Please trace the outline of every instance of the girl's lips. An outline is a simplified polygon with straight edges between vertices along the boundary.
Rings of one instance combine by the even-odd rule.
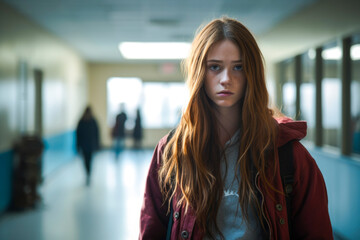
[[[225,96],[223,97],[228,96],[229,96],[233,94],[232,92],[228,91],[221,91],[217,93],[219,96]]]

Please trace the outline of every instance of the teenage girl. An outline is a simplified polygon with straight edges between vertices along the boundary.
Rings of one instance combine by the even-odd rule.
[[[333,239],[328,210],[327,193],[323,177],[314,160],[305,148],[299,142],[306,134],[306,123],[283,117],[279,118],[275,117],[275,111],[269,108],[269,98],[265,81],[263,57],[255,39],[246,27],[236,20],[224,17],[212,21],[200,30],[193,41],[190,55],[185,62],[190,98],[179,125],[171,137],[166,136],[160,140],[154,152],[147,179],[140,221],[140,239],[166,239],[167,235],[171,239],[291,239],[311,239]],[[287,214],[286,200],[280,174],[278,148],[291,141],[292,149],[294,177],[291,205],[291,213]]]

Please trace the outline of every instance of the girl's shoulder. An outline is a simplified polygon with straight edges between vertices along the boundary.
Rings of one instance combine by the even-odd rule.
[[[175,132],[176,129],[173,129],[170,131],[160,139],[158,143],[158,147],[163,150],[167,144],[173,136]]]
[[[302,139],[306,136],[307,132],[307,123],[304,121],[295,121],[289,118],[278,118],[274,119],[276,120],[278,127],[278,147],[280,147],[286,144],[287,142],[292,141],[298,141]]]
[[[162,149],[163,150],[171,137],[171,132],[169,132],[169,133],[165,135],[160,139],[158,143],[158,147]]]
[[[169,139],[169,134],[171,133],[168,133],[159,140],[155,148],[153,156],[153,162],[157,164],[155,165],[160,165],[161,163],[164,150]]]
[[[311,178],[315,176],[316,175],[321,175],[321,172],[315,160],[306,148],[298,141],[293,141],[293,154],[294,164],[295,174],[295,178],[302,180],[306,178]]]

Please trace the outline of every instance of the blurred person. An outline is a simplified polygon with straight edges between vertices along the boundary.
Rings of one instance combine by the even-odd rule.
[[[143,131],[142,127],[141,118],[140,110],[139,107],[136,111],[136,115],[135,124],[133,131],[134,148],[137,149],[141,148],[141,143],[143,136]]]
[[[190,54],[184,63],[190,94],[190,99],[177,128],[168,135],[161,139],[155,149],[147,178],[140,220],[140,232],[139,239],[322,239],[333,239],[332,230],[328,210],[327,192],[323,177],[315,161],[299,141],[306,135],[306,121],[294,121],[269,107],[269,95],[266,87],[263,58],[255,39],[246,27],[234,19],[224,17],[212,21],[198,31],[193,42]],[[282,147],[287,147],[292,157],[294,170],[293,175],[292,192],[291,211],[287,211],[288,188],[284,189],[281,176],[278,151]]]
[[[117,159],[121,151],[124,149],[125,145],[125,124],[127,119],[127,115],[125,111],[125,105],[123,102],[120,106],[120,111],[118,115],[116,117],[115,125],[112,130],[112,136],[114,141],[114,145],[115,155],[116,159]]]
[[[82,154],[86,173],[86,185],[90,185],[92,165],[92,157],[93,153],[99,149],[99,133],[97,121],[94,117],[90,106],[87,106],[77,126],[76,133],[76,144],[78,152]]]

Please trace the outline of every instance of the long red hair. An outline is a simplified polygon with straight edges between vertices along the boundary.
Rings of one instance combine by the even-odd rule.
[[[226,39],[231,41],[237,45],[242,56],[243,70],[247,80],[247,86],[241,106],[241,137],[240,152],[237,162],[237,174],[242,177],[239,186],[239,201],[242,213],[247,223],[249,218],[248,209],[252,207],[257,210],[260,216],[260,204],[256,194],[252,169],[256,169],[261,179],[267,187],[273,188],[265,173],[269,160],[275,156],[277,128],[273,116],[273,112],[269,107],[269,98],[265,81],[263,57],[254,37],[246,27],[234,19],[224,17],[210,22],[198,32],[194,39],[189,57],[183,62],[190,92],[190,99],[179,124],[173,136],[165,148],[163,158],[163,163],[159,171],[159,184],[165,199],[170,199],[177,193],[178,204],[183,204],[187,210],[190,206],[195,212],[197,225],[210,236],[214,237],[211,228],[222,235],[216,223],[216,217],[223,194],[223,182],[220,170],[220,163],[223,152],[216,129],[218,129],[218,125],[210,99],[206,95],[204,87],[206,60],[209,49],[216,43]],[[263,220],[261,216],[260,220],[263,225]]]

